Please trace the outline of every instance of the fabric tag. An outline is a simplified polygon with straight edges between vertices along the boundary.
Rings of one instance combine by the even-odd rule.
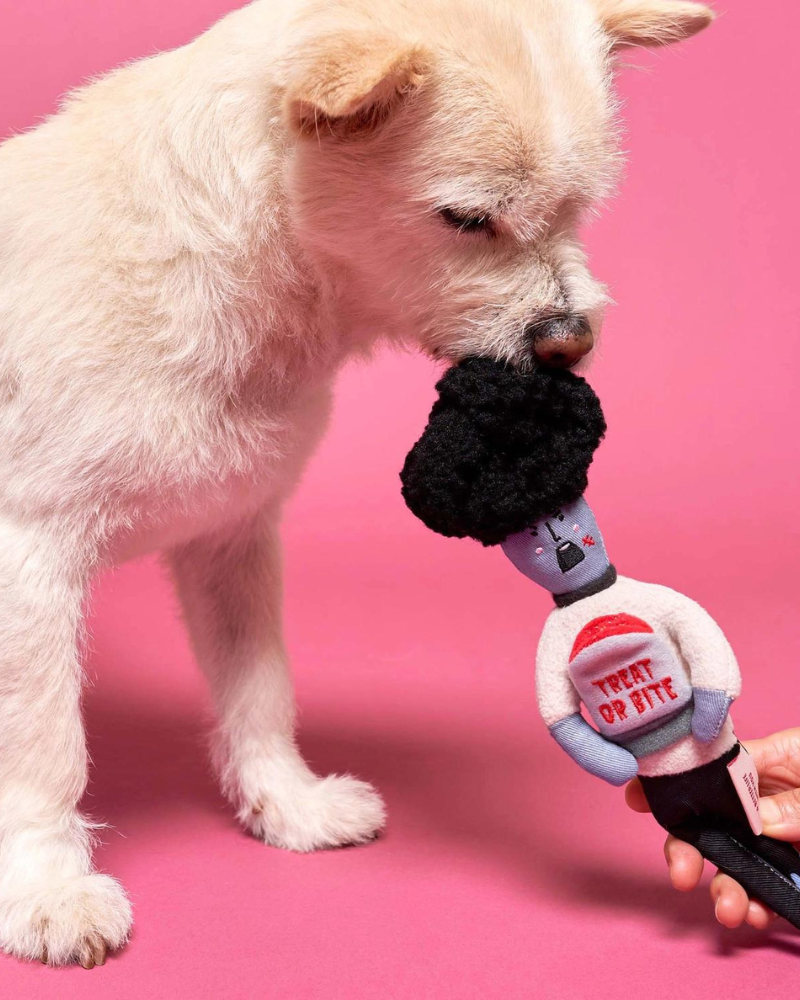
[[[737,757],[727,765],[731,779],[747,816],[751,828],[754,834],[759,835],[763,834],[763,824],[759,810],[759,779],[751,756],[744,747],[740,745],[740,751]]]

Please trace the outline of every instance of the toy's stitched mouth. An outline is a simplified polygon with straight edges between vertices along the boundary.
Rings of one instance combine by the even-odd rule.
[[[562,574],[565,574],[578,565],[586,558],[585,553],[574,542],[567,541],[557,547],[556,552],[558,564]]]

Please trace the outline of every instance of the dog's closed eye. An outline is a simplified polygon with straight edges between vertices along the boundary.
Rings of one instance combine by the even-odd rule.
[[[453,208],[446,207],[439,210],[439,215],[447,225],[464,233],[480,233],[494,234],[494,226],[492,218],[488,214],[479,212],[463,212]]]

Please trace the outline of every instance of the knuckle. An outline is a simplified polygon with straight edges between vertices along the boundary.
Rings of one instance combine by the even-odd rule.
[[[795,821],[800,819],[800,788],[795,788],[774,797],[779,809],[783,820],[790,820]]]

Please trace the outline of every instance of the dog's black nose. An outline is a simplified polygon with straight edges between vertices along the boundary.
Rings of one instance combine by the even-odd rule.
[[[594,339],[590,323],[586,317],[581,315],[560,315],[530,324],[525,331],[529,341],[533,355],[538,362],[550,367],[569,368],[576,364],[593,349]]]

